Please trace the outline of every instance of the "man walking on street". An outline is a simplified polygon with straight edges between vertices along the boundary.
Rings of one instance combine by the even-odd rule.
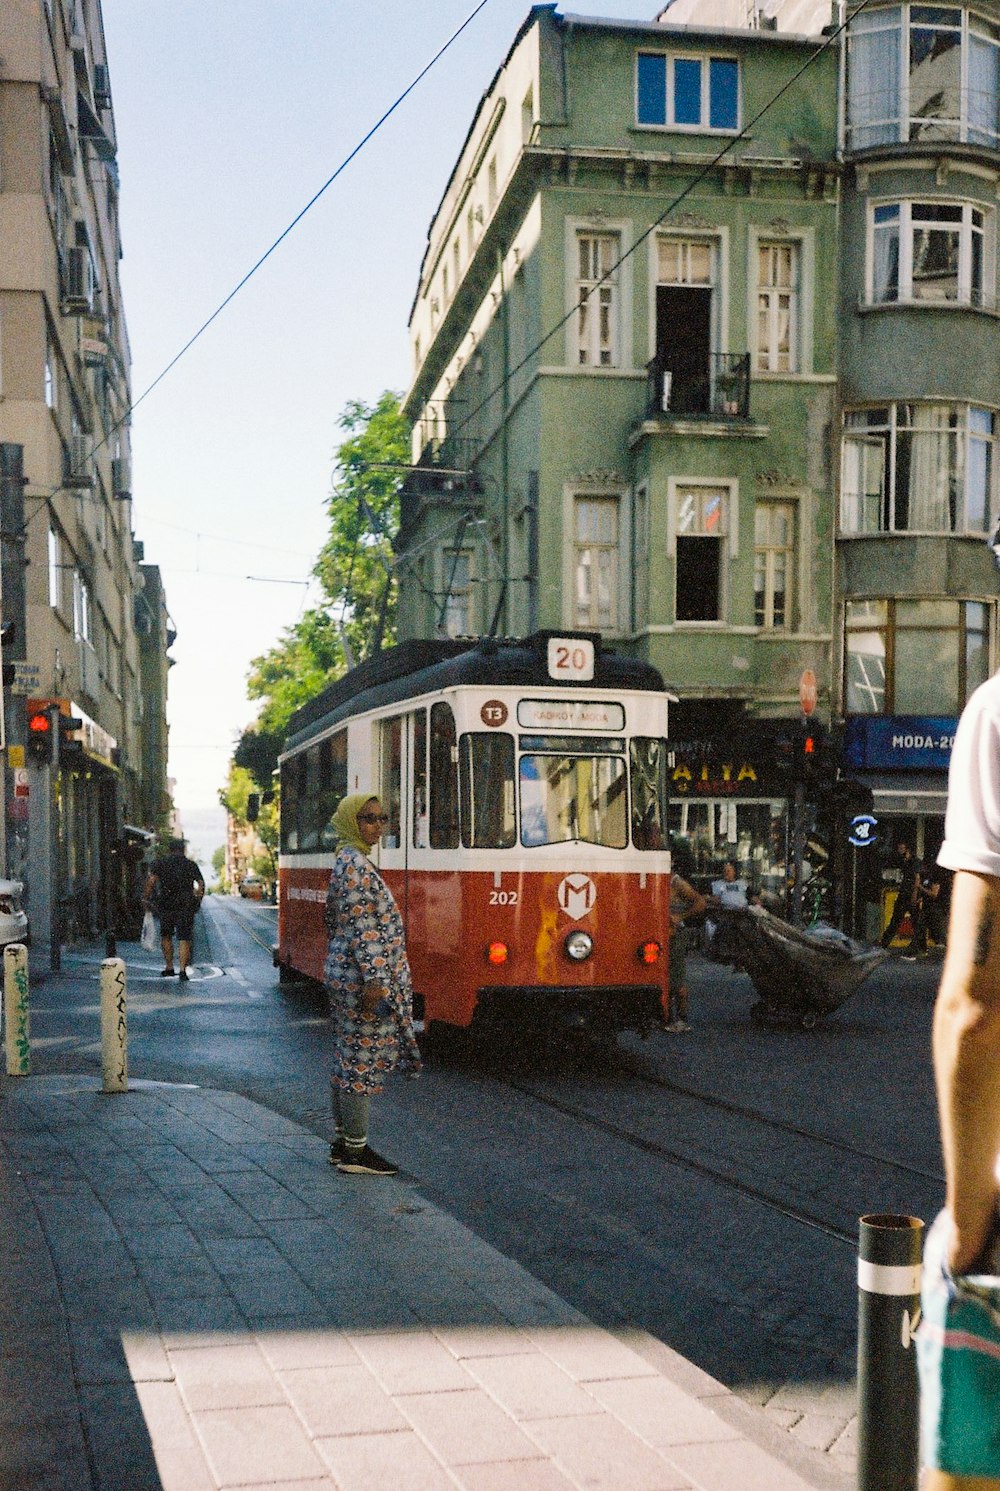
[[[205,891],[204,878],[197,864],[185,856],[185,841],[181,838],[171,841],[168,855],[155,863],[146,882],[145,895],[146,904],[158,916],[163,954],[165,962],[161,977],[173,977],[175,973],[173,940],[176,933],[178,941],[178,976],[180,981],[187,982],[192,950],[193,922]]]
[[[960,722],[951,761],[945,839],[938,862],[955,871],[947,951],[934,1017],[933,1048],[946,1176],[945,1206],[928,1235],[924,1264],[923,1323],[918,1334],[921,1399],[922,1458],[929,1471],[924,1491],[1000,1491],[1000,1262],[997,1164],[1000,1153],[1000,673],[973,693]]]

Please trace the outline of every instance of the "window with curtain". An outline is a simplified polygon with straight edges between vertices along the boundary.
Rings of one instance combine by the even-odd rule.
[[[995,415],[989,410],[960,404],[906,404],[846,412],[842,452],[840,523],[842,533],[912,532],[987,533],[995,503]]]
[[[971,203],[905,202],[876,204],[872,210],[870,282],[873,303],[900,302],[950,303],[981,305],[984,300],[984,275],[987,213]]]
[[[958,715],[971,693],[989,676],[990,606],[981,600],[919,599],[878,599],[848,602],[845,617],[845,706],[847,714],[890,714],[919,716]]]
[[[909,4],[867,8],[851,19],[848,36],[846,144],[853,151],[893,142],[950,140],[996,147],[1000,138],[1000,27],[986,18],[963,7]]]
[[[619,283],[617,265],[621,254],[619,234],[577,233],[578,272],[576,288],[578,361],[581,366],[617,366],[618,360]]]
[[[441,563],[445,594],[443,608],[442,635],[449,637],[468,636],[472,630],[473,557],[471,551],[463,549],[445,549],[442,553]]]
[[[793,372],[798,371],[800,245],[796,242],[786,241],[771,242],[761,241],[758,247],[758,288],[757,293],[758,315],[756,366],[758,371]]]
[[[577,496],[574,501],[574,626],[605,631],[617,630],[619,623],[620,568],[619,516],[619,498],[615,496]]]
[[[791,590],[794,567],[794,526],[795,516],[794,503],[758,502],[755,512],[755,625],[763,629],[782,630],[791,626]]]

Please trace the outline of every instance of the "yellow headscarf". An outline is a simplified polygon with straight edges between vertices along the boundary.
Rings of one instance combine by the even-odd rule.
[[[369,792],[349,794],[341,800],[332,816],[331,823],[336,835],[336,849],[348,846],[356,848],[367,855],[370,851],[370,847],[362,836],[357,816],[368,802],[378,801],[377,795]]]

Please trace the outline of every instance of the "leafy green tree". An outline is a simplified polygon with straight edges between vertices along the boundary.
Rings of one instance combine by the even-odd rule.
[[[396,603],[393,575],[393,545],[399,524],[399,490],[409,456],[408,430],[396,394],[386,390],[373,406],[356,399],[347,404],[338,423],[346,437],[338,448],[328,509],[330,529],[313,571],[323,590],[323,601],[282,634],[275,646],[252,661],[247,685],[249,698],[261,701],[258,719],[237,746],[237,762],[251,771],[262,789],[269,785],[268,750],[273,750],[274,763],[292,713],[371,651],[394,640]]]

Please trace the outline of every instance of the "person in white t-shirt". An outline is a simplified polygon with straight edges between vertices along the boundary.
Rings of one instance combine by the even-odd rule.
[[[929,1471],[924,1491],[1000,1491],[1000,1264],[997,1161],[1000,1154],[1000,673],[975,691],[960,720],[951,760],[945,836],[938,863],[955,872],[946,957],[934,1015],[933,1050],[946,1176],[945,1207],[928,1234],[924,1266],[923,1323],[917,1336],[921,1391],[922,1458]]]

